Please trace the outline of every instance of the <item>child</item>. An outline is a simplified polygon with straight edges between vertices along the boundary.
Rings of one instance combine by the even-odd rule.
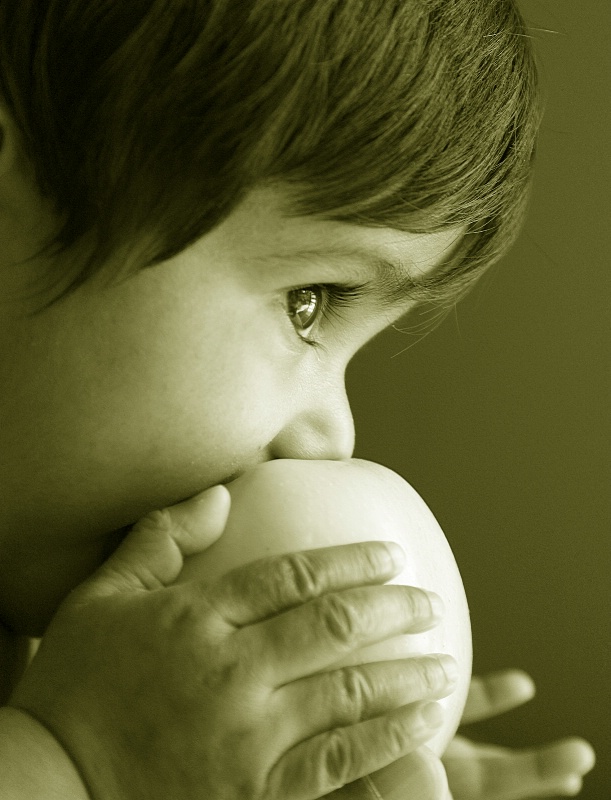
[[[251,567],[215,587],[173,586],[184,555],[204,549],[222,532],[229,499],[219,485],[270,458],[340,459],[352,455],[355,433],[342,379],[348,361],[369,339],[423,301],[450,307],[513,242],[524,212],[539,114],[533,60],[521,18],[510,0],[62,0],[4,0],[0,6],[0,349],[0,618],[13,677],[0,710],[0,790],[6,798],[240,798],[314,799],[406,755],[415,775],[426,760],[416,749],[434,732],[435,710],[426,704],[452,688],[435,659],[414,662],[403,685],[374,686],[360,705],[342,704],[343,686],[309,683],[321,718],[303,722],[304,681],[332,658],[337,642],[325,633],[339,596],[355,626],[366,617],[378,632],[390,614],[384,583],[393,572],[382,546],[351,548]],[[435,623],[434,602],[418,589],[405,589],[405,611],[395,614],[401,631]],[[442,775],[433,763],[411,794],[422,799],[441,791]],[[549,772],[554,781],[585,771],[572,749]],[[42,646],[24,676],[18,637],[43,637]],[[532,796],[549,786],[544,775],[529,785],[522,768],[513,796]],[[298,631],[306,624],[320,631],[320,649],[300,649]],[[510,681],[501,682],[501,706],[518,702]],[[479,761],[452,761],[453,775],[471,773]],[[355,649],[373,633],[363,623]]]

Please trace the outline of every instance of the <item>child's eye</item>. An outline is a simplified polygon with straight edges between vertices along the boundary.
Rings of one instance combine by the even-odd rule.
[[[365,295],[368,288],[364,285],[352,285],[321,284],[297,288],[287,292],[288,302],[288,313],[299,337],[303,342],[311,346],[317,347],[321,346],[319,339],[308,334],[316,325],[329,320],[333,317],[342,318],[341,309],[349,307]]]

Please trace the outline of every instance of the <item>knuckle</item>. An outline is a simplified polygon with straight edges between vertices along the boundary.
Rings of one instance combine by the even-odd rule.
[[[393,716],[386,717],[385,732],[385,747],[388,757],[397,758],[407,752],[414,743],[414,739],[411,729],[401,717]]]
[[[421,685],[426,693],[435,693],[444,683],[445,675],[442,667],[436,659],[432,658],[423,658],[418,661],[417,667],[419,671]]]
[[[334,700],[337,706],[338,715],[353,724],[362,720],[366,715],[367,708],[371,705],[375,692],[373,685],[366,674],[357,667],[348,667],[334,671],[333,676]]]
[[[139,520],[133,528],[140,531],[160,533],[170,533],[172,526],[172,516],[167,508],[156,509],[146,514],[146,516]]]
[[[334,729],[327,734],[323,755],[323,769],[329,785],[340,787],[349,782],[355,768],[355,755],[351,740],[339,729]]]
[[[343,649],[351,649],[357,645],[361,626],[359,622],[359,615],[348,601],[339,594],[330,594],[322,598],[316,605],[318,620],[320,626],[329,638]]]
[[[289,595],[288,599],[296,604],[302,604],[322,594],[324,590],[323,579],[315,567],[311,558],[306,553],[291,553],[280,557],[276,565],[279,583],[284,593]]]
[[[373,581],[380,578],[380,574],[388,572],[388,550],[383,545],[372,547],[367,543],[360,543],[359,553],[363,576],[368,581]]]

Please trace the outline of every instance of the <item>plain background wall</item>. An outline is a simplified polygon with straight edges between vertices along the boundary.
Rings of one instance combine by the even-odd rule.
[[[355,456],[385,463],[411,481],[433,509],[454,549],[470,599],[477,673],[512,666],[526,669],[537,682],[538,696],[522,709],[468,729],[474,738],[519,747],[576,734],[586,737],[597,749],[598,765],[585,781],[583,800],[605,800],[611,796],[611,209],[611,2],[607,0],[524,0],[521,4],[530,27],[556,30],[557,34],[534,31],[547,106],[539,146],[537,175],[528,221],[516,247],[437,330],[397,357],[392,357],[418,339],[392,330],[381,335],[356,357],[346,376],[358,433]]]

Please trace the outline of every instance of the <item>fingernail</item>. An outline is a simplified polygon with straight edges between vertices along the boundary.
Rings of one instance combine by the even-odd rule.
[[[215,526],[225,525],[231,505],[231,495],[228,489],[220,483],[170,508],[172,515],[186,515],[191,519],[202,518],[209,528],[211,524]]]
[[[431,703],[423,706],[420,710],[420,716],[425,726],[432,729],[440,727],[443,721],[443,712],[441,706],[436,703]]]
[[[220,503],[226,504],[228,497],[230,501],[230,494],[226,487],[221,484],[217,484],[196,495],[195,495],[178,505],[195,510],[199,506],[213,507]]]
[[[431,606],[432,612],[432,616],[435,620],[440,621],[443,617],[445,613],[445,607],[442,598],[434,592],[427,592],[428,596]]]
[[[402,569],[406,561],[406,556],[404,551],[396,542],[385,542],[386,549],[390,555],[392,566],[396,569]]]
[[[439,662],[444,672],[449,685],[454,686],[457,684],[459,677],[459,668],[455,659],[447,654],[439,654],[438,656]]]

